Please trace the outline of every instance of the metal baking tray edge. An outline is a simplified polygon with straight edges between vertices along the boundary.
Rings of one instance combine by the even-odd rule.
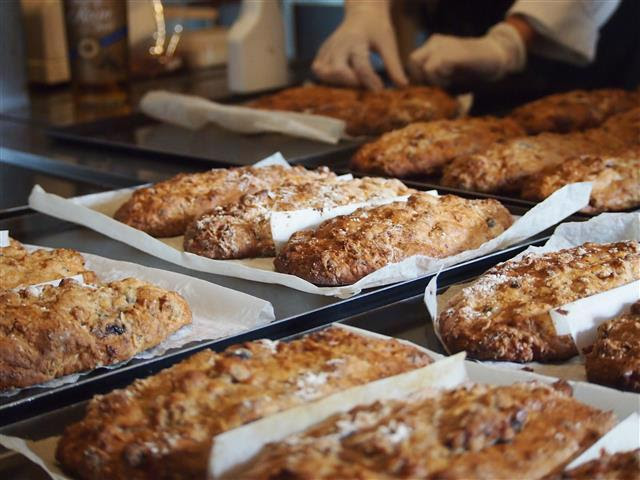
[[[134,379],[145,377],[171,365],[198,351],[208,348],[219,351],[232,344],[262,338],[278,339],[337,321],[407,298],[420,294],[434,275],[430,274],[419,278],[384,287],[369,290],[348,299],[298,315],[278,320],[264,326],[233,336],[211,341],[200,342],[193,345],[174,350],[163,356],[143,360],[137,359],[117,369],[98,369],[80,378],[77,382],[50,389],[34,389],[34,394],[12,400],[13,397],[4,397],[8,400],[0,406],[0,426],[8,425],[89,398],[95,394],[104,393],[131,383]],[[511,257],[530,246],[542,244],[549,236],[539,236],[524,243],[444,269],[440,276],[442,282],[455,283],[474,276],[494,265]]]

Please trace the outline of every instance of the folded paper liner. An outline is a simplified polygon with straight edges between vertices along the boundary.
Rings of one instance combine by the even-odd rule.
[[[10,245],[9,238],[8,230],[0,230],[0,248],[6,247]]]
[[[95,272],[100,282],[108,282],[133,277],[153,284],[170,291],[176,291],[186,299],[192,311],[192,323],[181,328],[164,341],[152,348],[136,355],[132,358],[147,359],[162,355],[169,350],[182,347],[193,342],[222,338],[255,328],[273,321],[275,317],[272,305],[267,301],[190,276],[131,263],[113,260],[95,255],[82,253],[86,268]],[[36,388],[53,388],[66,384],[76,382],[81,375],[87,375],[89,371],[56,378],[50,381],[20,389],[13,389],[0,392],[0,396],[12,396],[25,389]],[[110,369],[121,367],[126,362],[99,367]],[[29,252],[43,247],[25,245]],[[45,283],[59,283],[60,279]]]
[[[244,106],[220,104],[201,97],[164,91],[152,91],[145,94],[140,102],[140,110],[154,119],[193,130],[201,128],[208,123],[213,123],[228,130],[248,134],[266,132],[275,132],[331,144],[335,144],[345,136],[346,123],[342,120],[330,117],[305,113],[257,109]]]
[[[398,263],[390,264],[368,275],[351,285],[335,287],[319,287],[299,277],[274,271],[273,258],[254,258],[235,260],[215,260],[183,251],[183,236],[168,238],[155,238],[112,218],[118,208],[130,198],[134,189],[124,189],[66,199],[46,192],[38,185],[34,186],[29,199],[29,207],[48,215],[85,226],[114,239],[169,262],[194,270],[240,278],[253,281],[283,285],[301,291],[314,294],[347,298],[366,289],[414,279],[454,265],[462,263],[521,242],[554,225],[588,204],[592,184],[586,182],[567,185],[530,210],[499,236],[486,242],[478,248],[442,259],[438,259],[420,255],[413,256]],[[279,153],[267,158],[268,164],[281,164],[285,161]],[[255,166],[264,166],[264,162],[258,162]]]
[[[543,247],[530,247],[510,261],[519,259],[528,254],[540,254],[578,246],[587,242],[606,243],[628,240],[640,241],[640,213],[604,213],[585,222],[572,222],[559,225]],[[576,312],[571,317],[572,326],[568,328],[566,319],[562,319],[563,328],[574,332],[579,346],[594,336],[598,324],[625,309],[640,293],[637,286],[638,281],[628,285],[599,294],[596,299],[604,304],[587,316],[581,316],[582,309],[574,309],[572,304],[558,308]],[[537,362],[523,363],[492,361],[484,361],[483,364],[491,364],[504,368],[516,369],[529,368],[537,373],[553,376],[567,380],[586,380],[583,357],[577,356],[563,363],[541,363]],[[429,283],[425,289],[424,302],[432,320],[435,333],[443,347],[446,348],[439,334],[438,315],[438,305],[446,305],[452,297],[474,282],[452,285],[442,295],[437,295],[437,274]],[[602,310],[612,314],[605,319],[599,315]],[[582,300],[590,304],[593,300],[589,297]]]
[[[573,469],[587,462],[598,458],[603,450],[611,454],[624,452],[640,448],[640,416],[638,412],[634,412],[623,420],[605,435],[568,465],[565,469]]]
[[[215,444],[224,434],[229,436],[224,441],[228,446],[219,448],[221,453],[236,441],[249,439],[252,451],[282,436],[268,429],[266,425],[274,425],[286,432],[294,433],[305,429],[305,425],[320,422],[332,414],[348,410],[342,407],[342,403],[354,402],[351,397],[370,393],[364,399],[364,404],[389,398],[401,398],[416,391],[414,380],[418,380],[421,388],[452,388],[468,380],[473,382],[500,385],[509,385],[516,382],[539,381],[551,384],[558,379],[529,372],[509,370],[467,361],[461,362],[463,355],[448,357],[446,363],[438,364],[445,356],[417,346],[431,355],[437,362],[418,370],[378,380],[375,387],[361,389],[367,385],[345,390],[324,399],[333,398],[328,403],[314,402],[304,405],[308,408],[300,410],[296,408],[277,414],[280,422],[269,421],[269,417],[241,427],[241,432],[237,434],[227,432],[214,438],[213,459],[215,464]],[[619,419],[624,419],[638,410],[638,395],[587,383],[570,381],[575,399],[602,410],[612,410]],[[32,441],[0,434],[0,445],[23,455],[40,466],[55,480],[71,480],[61,470],[55,459],[55,450],[59,440],[58,436],[36,441]],[[225,460],[223,465],[227,472],[239,462],[246,461],[250,455],[242,455],[230,460]],[[388,337],[361,329],[334,324],[361,334],[379,338]],[[632,448],[633,442],[626,438],[620,438],[621,443]],[[223,472],[222,468],[216,467],[216,471]],[[330,405],[334,405],[339,410],[333,410]],[[302,423],[296,424],[297,418]],[[399,340],[408,344],[412,342]]]
[[[590,296],[550,310],[549,314],[558,335],[570,335],[576,345],[579,352],[594,343],[599,325],[622,314],[629,309],[632,304],[640,300],[640,280],[638,280],[616,288]]]

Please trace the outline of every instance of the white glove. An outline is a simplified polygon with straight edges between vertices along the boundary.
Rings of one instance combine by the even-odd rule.
[[[435,34],[430,37],[424,45],[412,52],[409,62],[409,73],[416,81],[443,86],[447,86],[454,82],[480,80],[495,81],[510,73],[514,73],[523,70],[526,64],[526,47],[517,29],[507,23],[502,22],[491,28],[485,36],[476,38],[468,38]]]
[[[372,50],[379,53],[391,80],[397,85],[406,85],[408,82],[400,60],[388,6],[381,2],[367,3],[361,2],[350,6],[345,12],[345,19],[332,35],[322,45],[312,65],[313,72],[320,79],[329,83],[354,87],[362,86],[374,90],[383,89],[383,83],[372,67],[369,54]]]

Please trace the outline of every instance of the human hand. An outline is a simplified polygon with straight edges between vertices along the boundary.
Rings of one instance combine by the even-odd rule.
[[[442,86],[448,86],[453,83],[478,80],[495,81],[510,73],[521,71],[526,66],[526,46],[518,30],[513,25],[502,22],[496,25],[484,37],[468,38],[435,34],[431,36],[423,46],[417,49],[411,54],[409,62],[409,72],[414,81]]]
[[[372,90],[383,89],[383,82],[371,65],[370,52],[375,51],[380,54],[388,74],[394,84],[401,86],[406,85],[408,81],[401,64],[388,6],[384,2],[372,3],[361,2],[346,8],[344,21],[320,48],[312,66],[313,73],[320,79],[329,83],[354,87],[363,86]]]

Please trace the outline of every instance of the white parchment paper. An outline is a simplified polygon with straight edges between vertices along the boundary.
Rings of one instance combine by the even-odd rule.
[[[575,468],[589,461],[599,458],[602,450],[612,454],[628,451],[640,448],[640,415],[635,411],[621,422],[573,461],[566,467],[567,470]]]
[[[580,352],[585,348],[593,344],[597,336],[597,330],[599,325],[624,313],[634,303],[640,299],[640,280],[638,280],[616,288],[587,297],[578,300],[554,309],[550,310],[549,314],[558,335],[570,335]]]
[[[244,133],[276,132],[291,136],[305,138],[326,143],[334,144],[344,137],[346,124],[343,120],[330,117],[305,113],[259,109],[243,106],[220,104],[201,97],[164,91],[152,91],[145,94],[140,103],[141,111],[153,118],[164,122],[195,130],[201,128],[208,123],[213,123],[228,130]]]
[[[570,381],[573,391],[574,398],[593,407],[607,411],[613,411],[618,419],[623,419],[640,410],[638,395],[583,382]],[[54,455],[59,437],[52,437],[37,441],[31,441],[4,435],[0,435],[0,445],[23,455],[39,465],[55,480],[71,480],[71,478],[62,474]],[[505,369],[468,361],[464,361],[464,367],[469,380],[478,383],[485,383],[497,385],[508,385],[518,382],[540,381],[547,383],[553,383],[558,379],[529,372]],[[628,449],[633,448],[633,439],[623,437],[620,443]],[[428,352],[436,359],[442,358],[442,355],[419,347]],[[374,395],[367,399],[367,403],[374,402],[378,398]],[[451,378],[451,384],[446,387],[452,387],[460,381]],[[453,375],[458,376],[459,372],[456,368]],[[449,379],[442,379],[443,383]],[[383,392],[386,396],[389,392]]]
[[[272,305],[267,301],[196,278],[177,273],[83,253],[86,268],[95,272],[100,282],[109,282],[130,277],[137,278],[171,291],[176,291],[186,299],[192,311],[192,324],[183,327],[157,346],[138,354],[134,358],[150,358],[161,355],[171,349],[182,347],[192,342],[217,339],[236,334],[265,324],[275,319]],[[61,385],[75,382],[80,376],[90,372],[83,372],[62,377],[26,388],[54,388]],[[0,392],[1,397],[17,394],[21,389]],[[101,367],[111,369],[120,367],[127,362]],[[24,245],[30,251],[44,247]]]
[[[9,234],[8,230],[0,230],[0,248],[9,246]]]
[[[34,186],[29,199],[29,206],[33,209],[64,220],[82,225],[162,259],[194,270],[240,278],[260,282],[278,284],[309,293],[347,298],[365,289],[413,279],[493,252],[521,242],[554,225],[588,204],[592,184],[585,182],[567,185],[530,210],[499,236],[483,244],[479,248],[441,259],[418,255],[408,258],[401,262],[388,265],[366,276],[352,285],[336,287],[319,287],[296,276],[275,272],[272,258],[263,258],[232,260],[214,260],[183,251],[183,236],[168,238],[155,238],[112,218],[119,207],[129,199],[135,189],[130,188],[66,199],[46,192],[38,185]]]
[[[572,222],[559,225],[543,247],[530,247],[509,261],[517,260],[530,253],[540,254],[578,246],[587,242],[606,243],[628,240],[640,241],[640,213],[604,213],[585,222]],[[529,368],[538,373],[568,380],[586,381],[586,373],[583,360],[579,355],[566,362],[560,363],[544,363],[532,362],[523,364],[512,362],[481,362],[490,365],[495,365],[503,368],[516,369]],[[438,306],[447,304],[449,300],[464,288],[472,284],[473,282],[458,284],[449,287],[443,294],[436,296],[438,276],[434,276],[425,290],[424,302],[430,315],[435,333],[443,347],[447,349],[440,337],[438,321]],[[607,297],[609,301],[619,301],[619,296],[615,298]]]

